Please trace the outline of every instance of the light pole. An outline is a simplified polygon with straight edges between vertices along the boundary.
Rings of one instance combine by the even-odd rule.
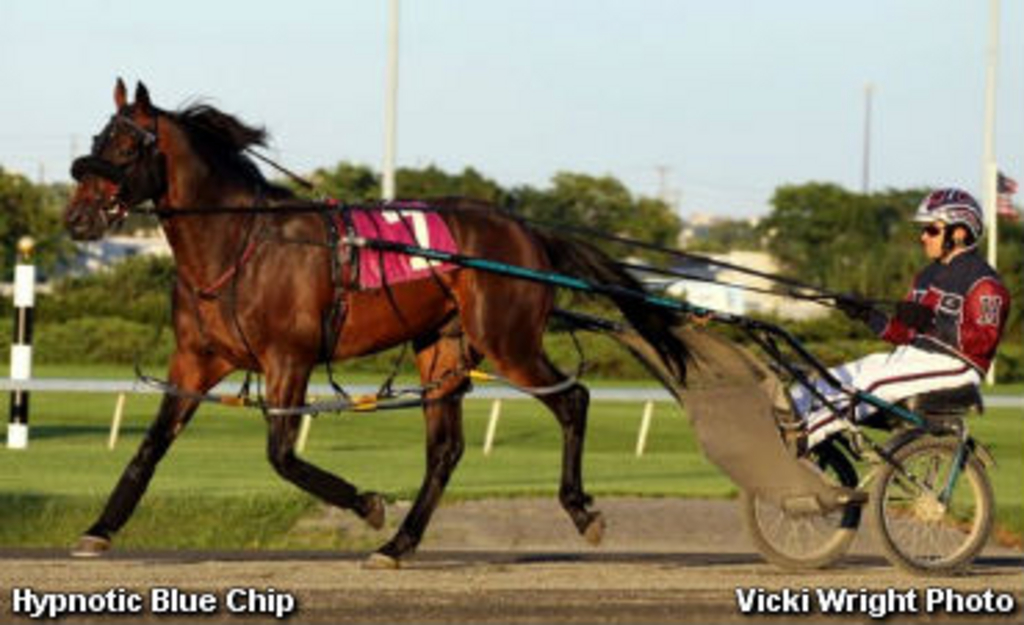
[[[399,0],[390,0],[389,19],[388,62],[385,103],[385,144],[382,171],[382,199],[389,201],[394,199],[396,194],[395,175],[396,131],[398,76],[398,38]]]
[[[998,239],[997,204],[997,184],[998,168],[995,153],[996,80],[999,51],[999,23],[1000,5],[999,0],[990,0],[990,15],[986,70],[985,106],[984,113],[982,179],[982,199],[985,215],[988,240],[987,249],[988,262],[993,268],[997,268],[997,243]],[[995,381],[995,367],[993,362],[986,379],[987,384],[993,385]]]
[[[872,111],[872,104],[874,85],[870,82],[865,85],[864,91],[865,101],[864,132],[863,137],[862,183],[862,193],[866,195],[869,191],[870,187],[870,154]]]

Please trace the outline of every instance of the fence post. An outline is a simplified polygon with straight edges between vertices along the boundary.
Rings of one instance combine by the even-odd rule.
[[[483,450],[483,455],[489,455],[491,452],[498,422],[501,410],[501,399],[495,399],[492,404],[488,425],[486,432]]]
[[[305,450],[309,434],[313,417],[307,413],[302,415],[300,423],[300,427],[296,443],[296,452],[301,454]]]
[[[10,398],[10,410],[7,437],[7,446],[11,449],[25,449],[28,445],[29,393],[19,382],[28,382],[31,378],[33,316],[35,293],[35,266],[31,264],[35,241],[30,237],[26,236],[19,239],[17,246],[19,260],[15,268],[14,291],[14,338],[11,345],[10,378],[14,383]]]
[[[108,449],[111,450],[115,449],[118,440],[120,427],[121,427],[126,397],[125,393],[119,393],[117,398],[113,415],[110,433],[108,441]]]
[[[644,453],[647,438],[653,414],[654,402],[649,399],[645,404],[635,452],[637,457],[641,457]]]

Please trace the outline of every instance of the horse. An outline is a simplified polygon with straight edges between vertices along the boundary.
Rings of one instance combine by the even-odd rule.
[[[77,556],[99,556],[111,548],[114,535],[130,519],[161,460],[196,412],[201,396],[234,371],[255,372],[265,377],[265,405],[279,411],[265,410],[268,460],[279,476],[330,505],[352,511],[377,530],[385,524],[385,500],[381,494],[365,490],[299,457],[295,449],[301,414],[286,409],[305,406],[307,385],[314,367],[412,343],[422,385],[426,441],[426,470],[415,501],[392,537],[366,559],[367,567],[394,568],[415,551],[464,449],[461,402],[469,387],[469,370],[485,359],[512,384],[558,390],[538,397],[561,425],[563,441],[559,501],[579,533],[592,544],[600,543],[606,524],[583,485],[582,462],[590,392],[558,369],[543,351],[542,338],[553,307],[553,287],[462,267],[378,289],[340,288],[337,275],[350,261],[343,243],[331,245],[329,222],[316,213],[286,210],[301,201],[290,190],[267,180],[249,155],[252,147],[265,144],[266,132],[212,106],[198,103],[175,111],[156,108],[145,85],[137,82],[132,103],[120,78],[114,88],[115,112],[94,140],[91,153],[76,160],[71,170],[77,184],[63,214],[65,228],[75,240],[97,240],[145,203],[152,202],[177,266],[172,295],[172,325],[176,342],[166,375],[173,392],[165,392],[155,417],[95,523],[85,531],[72,551]],[[571,272],[600,282],[635,289],[641,286],[602,252],[584,243],[527,226],[508,212],[473,200],[450,198],[436,204],[460,251],[528,268]],[[648,309],[627,298],[614,300],[627,320],[681,378],[685,373],[686,348],[668,329],[679,320],[670,312]],[[215,207],[258,208],[271,210],[219,210]]]

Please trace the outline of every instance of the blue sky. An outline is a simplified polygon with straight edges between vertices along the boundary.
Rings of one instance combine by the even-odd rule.
[[[658,165],[667,166],[684,217],[699,212],[733,216],[763,215],[776,185],[820,180],[860,189],[865,83],[874,83],[871,182],[873,188],[959,184],[978,192],[981,165],[988,2],[959,0],[865,0],[845,3],[798,0],[767,2],[664,0],[402,0],[398,165],[420,166],[432,163],[453,171],[470,164],[504,184],[544,185],[557,170],[616,175],[638,193],[658,193]],[[82,153],[111,112],[114,78],[145,81],[157,105],[173,109],[198,97],[271,130],[272,154],[299,172],[348,160],[379,166],[382,154],[387,8],[386,0],[294,1],[1,0],[0,15],[0,166],[35,178],[66,179],[73,145]],[[1024,9],[1019,2],[1003,0],[996,148],[1003,170],[1024,182]]]

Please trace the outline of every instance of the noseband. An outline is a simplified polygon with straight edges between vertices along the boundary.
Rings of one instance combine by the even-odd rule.
[[[71,175],[79,183],[87,176],[91,175],[108,181],[117,187],[116,192],[107,198],[108,204],[102,208],[102,213],[109,224],[115,224],[124,218],[131,208],[148,199],[155,199],[163,195],[166,188],[166,174],[164,164],[164,156],[157,148],[156,117],[152,130],[143,127],[121,112],[114,115],[101,133],[94,138],[92,150],[89,155],[77,158],[72,162]],[[124,161],[114,162],[101,156],[117,127],[127,128],[138,140],[130,150],[126,150]]]

